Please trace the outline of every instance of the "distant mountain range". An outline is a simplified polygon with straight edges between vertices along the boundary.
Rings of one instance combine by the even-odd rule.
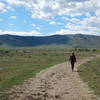
[[[0,47],[31,47],[35,46],[48,45],[64,45],[69,48],[69,47],[72,48],[100,48],[100,36],[90,35],[84,35],[80,34],[72,35],[60,35],[44,36],[20,36],[10,35],[6,34],[8,35],[0,35]]]

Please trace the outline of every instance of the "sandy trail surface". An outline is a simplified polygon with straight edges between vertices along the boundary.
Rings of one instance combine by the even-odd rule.
[[[90,59],[84,59],[77,62],[75,66],[75,71],[73,72],[71,71],[71,67],[69,62],[67,62],[60,64],[54,66],[42,71],[35,76],[35,77],[30,79],[27,81],[22,84],[24,85],[16,86],[16,87],[11,89],[9,92],[11,96],[10,95],[10,100],[100,100],[100,98],[98,98],[95,96],[93,91],[88,88],[88,85],[81,80],[78,74],[77,68],[79,65],[84,63],[92,59],[93,58],[88,58]]]

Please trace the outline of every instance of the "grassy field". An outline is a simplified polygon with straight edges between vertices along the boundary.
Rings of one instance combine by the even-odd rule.
[[[96,95],[100,96],[100,58],[96,58],[96,59],[91,60],[93,61],[88,61],[88,62],[84,64],[79,67],[79,71],[80,70],[83,72],[79,72],[80,76],[84,81],[88,83],[89,87],[93,89],[94,90]]]
[[[48,68],[56,64],[64,62],[67,60],[68,60],[70,53],[74,50],[72,49],[66,49],[48,48],[17,48],[15,49],[0,49],[0,98],[5,98],[6,96],[5,91],[9,89],[13,86],[19,84],[20,84],[25,80],[26,80],[31,77],[35,76],[36,74],[37,73],[44,69]],[[93,56],[98,52],[85,50],[77,51],[76,49],[76,54],[78,59],[87,57],[92,56]]]

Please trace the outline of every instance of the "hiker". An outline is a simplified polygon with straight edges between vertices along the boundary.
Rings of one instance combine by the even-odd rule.
[[[69,59],[71,64],[72,72],[74,71],[74,65],[76,61],[76,57],[74,53],[75,52],[73,52],[70,57]]]

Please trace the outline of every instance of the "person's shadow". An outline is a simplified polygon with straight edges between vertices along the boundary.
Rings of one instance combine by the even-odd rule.
[[[72,72],[85,72],[82,70],[75,70]]]

